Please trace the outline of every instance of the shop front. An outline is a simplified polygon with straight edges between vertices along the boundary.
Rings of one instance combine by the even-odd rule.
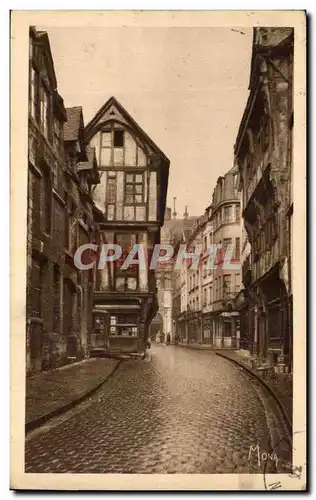
[[[188,320],[188,343],[200,343],[201,341],[201,319],[196,317],[190,318]]]
[[[219,349],[222,348],[239,349],[240,343],[240,330],[239,313],[236,311],[224,311],[215,315],[214,316],[214,346]]]
[[[252,303],[251,312],[253,316],[254,334],[254,340],[253,353],[261,359],[267,359],[274,365],[283,362],[286,364],[291,364],[291,345],[292,341],[291,330],[291,307],[284,282],[280,279],[277,265],[271,271],[255,284],[252,290]]]
[[[125,307],[120,307],[108,305],[99,305],[95,304],[93,311],[93,333],[91,336],[91,343],[90,352],[92,353],[97,350],[103,350],[113,352],[137,352],[142,348],[143,342],[143,331],[141,323],[140,309],[140,305],[125,305]]]
[[[202,343],[205,344],[213,345],[213,319],[210,313],[207,313],[203,315],[202,334],[203,332]]]

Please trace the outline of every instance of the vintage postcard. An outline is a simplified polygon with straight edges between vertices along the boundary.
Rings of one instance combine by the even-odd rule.
[[[304,11],[13,11],[11,18],[11,275],[12,297],[11,336],[11,489],[77,490],[306,490],[306,328],[305,324],[306,20]]]

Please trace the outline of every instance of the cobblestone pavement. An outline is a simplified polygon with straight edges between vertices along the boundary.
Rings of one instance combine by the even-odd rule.
[[[153,346],[151,361],[126,361],[121,364],[114,375],[91,400],[90,404],[57,425],[27,440],[25,455],[25,472],[61,473],[65,472],[82,473],[262,473],[263,465],[258,466],[258,454],[254,452],[249,460],[249,447],[259,445],[261,452],[267,451],[270,437],[265,408],[255,387],[237,366],[211,352],[204,352],[171,346]]]

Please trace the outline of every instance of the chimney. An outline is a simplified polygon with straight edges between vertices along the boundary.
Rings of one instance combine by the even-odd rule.
[[[176,218],[177,217],[176,206],[176,197],[173,197],[174,210],[172,216],[173,214],[173,218]]]
[[[166,206],[165,215],[165,221],[170,220],[171,220],[171,208],[167,207]]]
[[[183,215],[184,219],[187,220],[189,215],[187,209],[189,207],[185,206],[185,211]]]

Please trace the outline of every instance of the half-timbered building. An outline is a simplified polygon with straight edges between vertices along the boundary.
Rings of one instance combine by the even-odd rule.
[[[158,309],[156,288],[155,271],[148,264],[154,245],[160,242],[160,229],[164,221],[169,170],[169,160],[165,155],[115,98],[111,97],[101,108],[85,128],[85,140],[87,145],[95,148],[100,182],[94,189],[93,198],[100,215],[98,222],[100,229],[98,236],[98,244],[116,244],[122,248],[121,259],[106,264],[103,269],[97,269],[93,311],[94,324],[91,342],[91,349],[104,349],[110,351],[138,352],[144,350],[144,343],[148,336],[149,326]],[[140,245],[146,260],[146,266],[131,265],[126,269],[121,269],[123,261],[135,244]]]

